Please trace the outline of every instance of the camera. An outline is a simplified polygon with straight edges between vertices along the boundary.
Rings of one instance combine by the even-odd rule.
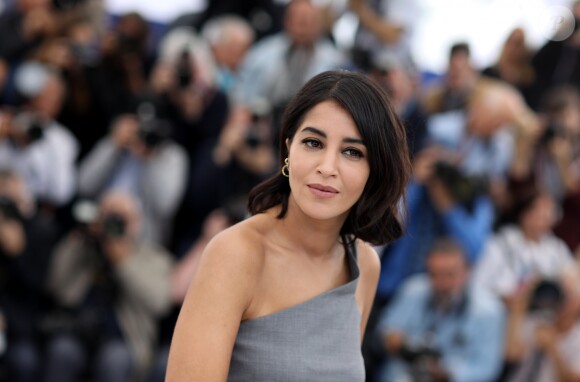
[[[52,0],[52,5],[54,9],[62,11],[68,10],[82,4],[86,2],[86,0]]]
[[[272,107],[270,103],[264,99],[259,99],[251,104],[249,107],[251,115],[251,124],[246,134],[244,144],[250,148],[255,149],[263,143],[259,133],[262,125],[267,124],[266,130],[270,128],[272,115]]]
[[[559,137],[565,137],[565,131],[564,129],[561,125],[553,123],[547,126],[543,133],[540,137],[539,142],[543,144],[549,144],[554,138]]]
[[[564,301],[564,293],[561,286],[557,281],[549,279],[541,279],[532,291],[528,308],[528,312],[543,319],[548,322],[551,322]]]
[[[13,122],[13,125],[17,130],[24,138],[27,144],[33,143],[42,139],[44,135],[44,126],[42,122],[34,113],[30,112],[21,112],[16,115]]]
[[[151,120],[141,121],[139,125],[138,134],[139,138],[145,145],[147,147],[151,149],[158,147],[162,143],[168,139],[170,134],[169,133],[170,129],[168,124],[166,121],[158,119],[153,119]]]
[[[17,221],[23,220],[19,210],[17,205],[12,199],[6,196],[0,195],[0,213],[4,219],[9,220],[19,220]]]
[[[178,85],[180,89],[184,89],[190,86],[193,81],[193,75],[191,66],[192,64],[192,58],[191,54],[187,48],[184,48],[180,54],[176,67],[176,76]]]
[[[470,206],[479,194],[484,193],[486,188],[486,183],[483,178],[467,175],[456,166],[444,161],[439,161],[435,163],[434,173],[434,177],[442,181],[454,199],[462,205]]]
[[[433,380],[431,373],[431,365],[439,360],[442,356],[441,351],[435,347],[422,343],[413,345],[409,344],[405,344],[401,350],[400,355],[403,360],[408,364],[410,373],[412,376],[414,381],[419,382],[429,382]]]
[[[156,148],[162,143],[170,138],[171,132],[171,126],[167,121],[158,117],[159,103],[154,99],[145,98],[140,100],[136,106],[136,113],[138,120],[138,127],[137,134],[139,138],[147,148],[152,149]]]
[[[126,233],[126,222],[123,216],[116,213],[112,213],[104,217],[102,224],[102,235],[106,238],[118,238],[123,237]]]
[[[424,344],[419,344],[413,345],[409,344],[405,344],[402,348],[400,354],[402,359],[409,363],[414,363],[419,360],[429,359],[438,360],[441,356],[441,352],[435,347]]]

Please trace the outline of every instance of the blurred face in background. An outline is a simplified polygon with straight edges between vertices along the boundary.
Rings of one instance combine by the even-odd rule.
[[[139,233],[141,223],[139,209],[136,200],[131,195],[121,191],[111,191],[103,197],[100,203],[100,218],[101,222],[107,217],[113,215],[120,217],[124,221],[126,236],[136,238]]]
[[[556,117],[556,122],[558,122],[564,129],[565,134],[569,137],[576,137],[580,136],[580,102],[573,105],[570,105],[562,110]]]
[[[253,41],[254,40],[243,35],[237,35],[233,33],[229,33],[223,40],[213,46],[213,51],[216,62],[232,71],[236,71],[237,70],[247,51],[250,47]]]
[[[65,89],[63,81],[57,75],[49,75],[40,93],[31,100],[31,104],[35,112],[39,113],[43,118],[50,119],[55,119],[61,110],[65,95]]]
[[[469,274],[466,262],[463,253],[458,250],[451,250],[447,252],[432,252],[427,259],[427,270],[435,297],[438,302],[444,304],[451,301],[462,293],[467,283]]]
[[[320,10],[307,0],[294,0],[289,3],[286,12],[284,22],[285,30],[295,45],[311,45],[319,38],[322,28],[322,18]]]
[[[51,0],[18,0],[18,4],[19,8],[25,11],[28,11],[37,8],[47,7],[51,4]]]
[[[547,194],[543,194],[538,196],[520,216],[519,222],[521,228],[528,239],[534,240],[538,240],[551,231],[557,220],[557,209],[556,204],[552,197]]]
[[[475,71],[471,64],[469,54],[466,52],[460,51],[455,53],[450,57],[447,78],[447,85],[451,90],[458,91],[466,90],[472,85],[475,75]]]

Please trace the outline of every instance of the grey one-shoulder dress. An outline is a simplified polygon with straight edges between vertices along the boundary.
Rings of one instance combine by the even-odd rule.
[[[361,317],[355,298],[355,292],[359,276],[359,270],[356,259],[356,251],[350,246],[346,246],[352,278],[349,282],[297,305],[269,315],[242,322],[234,345],[228,378],[229,382],[253,382],[272,381],[289,382],[293,381],[364,382],[365,372],[361,349],[360,329]]]

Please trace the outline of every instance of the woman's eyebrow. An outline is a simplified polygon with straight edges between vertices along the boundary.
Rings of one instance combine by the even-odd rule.
[[[324,132],[314,127],[307,126],[300,131],[303,132],[310,132],[314,134],[318,135],[325,138],[327,137],[327,134]]]
[[[314,134],[318,135],[324,138],[328,135],[324,132],[314,127],[309,126],[302,128],[301,132],[310,132]],[[353,137],[347,137],[343,139],[343,142],[347,143],[351,143],[365,145],[364,141],[361,139]]]

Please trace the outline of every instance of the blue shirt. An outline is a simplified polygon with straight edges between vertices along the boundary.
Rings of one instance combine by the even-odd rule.
[[[442,354],[441,363],[450,375],[453,382],[485,382],[492,381],[500,371],[503,358],[503,345],[505,314],[501,301],[485,290],[469,286],[466,290],[464,302],[446,314],[437,314],[431,303],[432,295],[429,277],[422,275],[412,277],[405,283],[393,302],[382,314],[379,325],[380,333],[397,332],[404,333],[407,343],[416,343],[423,342],[431,332],[432,343]],[[403,381],[408,372],[406,365],[402,360],[395,358],[389,362],[384,371],[382,381]]]
[[[386,298],[390,297],[407,277],[414,274],[424,272],[424,266],[426,254],[436,239],[441,236],[449,236],[456,240],[464,249],[468,257],[469,262],[475,264],[479,258],[483,247],[492,230],[494,215],[494,208],[491,199],[486,195],[479,196],[475,201],[471,211],[460,205],[456,205],[444,213],[438,212],[430,201],[427,188],[415,182],[410,182],[407,188],[407,202],[408,212],[407,225],[405,234],[383,252],[381,272],[377,293],[381,297]]]

